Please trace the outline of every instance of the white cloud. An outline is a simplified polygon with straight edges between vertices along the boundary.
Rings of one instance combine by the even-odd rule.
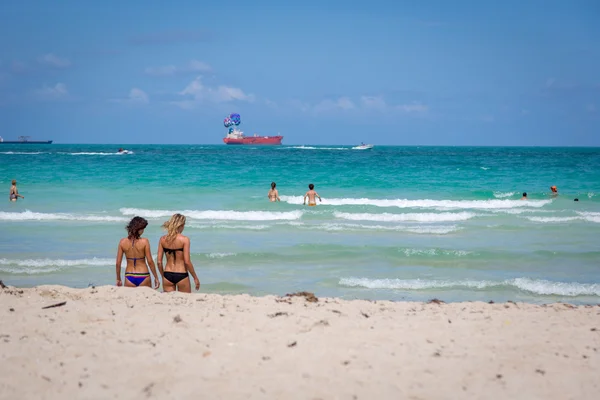
[[[155,67],[149,67],[145,69],[145,73],[149,75],[156,76],[170,76],[178,74],[183,74],[204,72],[208,72],[212,71],[212,67],[208,64],[204,62],[196,60],[193,60],[183,66],[170,65]]]
[[[70,60],[58,56],[52,53],[49,53],[38,57],[38,62],[44,65],[56,68],[65,68],[70,66],[71,64]]]
[[[149,103],[149,97],[146,92],[140,89],[136,88],[132,88],[130,91],[129,96],[129,101],[133,103],[138,103],[145,104]]]
[[[363,106],[363,107],[373,109],[379,109],[384,110],[387,106],[387,105],[384,99],[380,96],[362,96],[361,98],[361,102]]]
[[[347,97],[342,97],[337,100],[336,104],[339,108],[347,110],[352,109],[356,108],[355,107],[354,103]]]
[[[148,94],[144,91],[138,88],[132,88],[126,98],[115,99],[111,99],[110,101],[123,104],[139,105],[148,104],[150,101]]]
[[[412,102],[414,103],[399,105],[395,106],[395,108],[404,112],[409,113],[423,113],[428,111],[428,106],[422,104],[417,102]]]
[[[254,95],[244,93],[242,89],[223,85],[216,87],[207,87],[202,82],[202,77],[197,77],[184,88],[179,94],[183,96],[191,97],[197,102],[226,103],[224,102],[240,101],[253,102],[255,98]],[[185,103],[188,108],[190,103]]]
[[[68,89],[64,83],[58,83],[53,86],[49,86],[45,85],[40,89],[36,90],[35,93],[36,97],[41,100],[54,100],[64,98],[68,96]]]

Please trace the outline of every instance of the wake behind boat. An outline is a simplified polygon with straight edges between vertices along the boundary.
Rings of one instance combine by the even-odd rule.
[[[371,144],[367,144],[361,143],[361,145],[355,146],[351,148],[354,150],[368,150],[373,148],[375,146]]]
[[[237,129],[241,122],[240,114],[234,113],[224,119],[224,127],[229,128],[226,136],[223,140],[225,144],[232,145],[280,145],[283,138],[281,135],[273,136],[260,136],[256,134],[252,136],[245,136],[242,131]]]

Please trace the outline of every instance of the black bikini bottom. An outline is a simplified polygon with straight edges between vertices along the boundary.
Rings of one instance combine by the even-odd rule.
[[[188,273],[172,272],[165,271],[164,274],[164,278],[168,280],[170,282],[175,285],[177,284],[184,279],[189,278]]]

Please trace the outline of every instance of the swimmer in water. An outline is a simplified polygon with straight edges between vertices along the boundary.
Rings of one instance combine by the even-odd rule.
[[[276,188],[276,183],[274,182],[271,183],[271,188],[268,193],[268,197],[271,202],[280,201],[279,194],[278,196],[278,191]]]
[[[522,196],[521,200],[527,200],[527,194],[525,191]]]
[[[556,186],[551,186],[550,188],[553,194],[558,194],[558,190]]]
[[[309,200],[308,206],[316,206],[316,201],[315,197],[318,197],[320,202],[322,201],[321,197],[319,195],[314,189],[314,185],[312,183],[310,184],[309,185],[309,190],[304,196],[304,200],[303,204],[305,205],[306,204],[306,200],[307,196]]]
[[[9,196],[10,201],[16,202],[19,197],[24,199],[24,196],[20,195],[18,192],[17,185],[16,187],[17,182],[16,180],[12,180],[12,185],[10,189]]]

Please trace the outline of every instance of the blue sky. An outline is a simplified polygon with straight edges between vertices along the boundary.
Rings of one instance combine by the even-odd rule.
[[[594,1],[355,1],[134,1],[6,1],[0,2],[0,136],[10,140],[22,134],[63,143],[222,143],[224,117],[233,111],[241,114],[244,133],[283,134],[285,144],[353,144],[361,141],[394,145],[600,145],[600,2]]]

